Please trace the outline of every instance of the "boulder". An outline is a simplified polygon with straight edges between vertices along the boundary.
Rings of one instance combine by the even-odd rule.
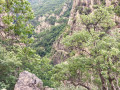
[[[43,84],[42,80],[41,80],[33,74],[27,71],[24,71],[20,73],[18,80],[15,86],[14,90],[44,90],[43,85]]]

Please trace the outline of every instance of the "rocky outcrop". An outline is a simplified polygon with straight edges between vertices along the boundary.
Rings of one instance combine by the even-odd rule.
[[[65,61],[69,56],[68,52],[70,52],[70,49],[66,48],[62,43],[63,42],[61,42],[64,37],[63,33],[58,39],[56,42],[54,42],[53,46],[54,52],[51,53],[53,53],[52,60],[53,60],[53,64],[58,64]],[[77,30],[81,29],[79,27],[80,23],[76,23],[77,21],[77,19],[76,18],[80,16],[78,15],[80,15],[76,9],[77,8],[75,7],[80,5],[80,0],[74,0],[73,3],[72,8],[69,19],[68,24],[69,26],[70,24],[70,28],[66,28],[66,30],[70,29],[70,32],[67,34],[72,34],[74,30],[75,32],[78,27],[79,29]]]
[[[79,10],[76,8],[79,7],[85,9],[85,8],[89,8],[92,13],[94,10],[93,6],[96,5],[102,5],[100,4],[104,3],[106,7],[110,6],[112,3],[113,2],[117,4],[120,2],[119,0],[102,0],[104,1],[100,0],[74,0],[73,5],[71,12],[71,16],[70,14],[68,25],[72,26],[71,27],[71,32],[73,32],[77,30],[79,30],[85,27],[82,25],[81,24],[78,20],[77,22],[79,16],[80,16]],[[119,17],[115,15],[114,19],[116,19],[114,20],[120,23],[120,17]]]
[[[37,77],[33,74],[29,73],[31,72],[25,71],[23,72],[21,72],[19,76],[18,80],[15,86],[14,90],[44,90],[43,86],[43,82]]]
[[[72,26],[71,27],[71,31],[72,29],[71,34],[72,32],[72,31],[77,29],[77,26],[80,24],[75,22],[77,22],[77,18],[76,20],[77,16],[79,16],[78,10],[76,10],[76,7],[80,5],[80,0],[74,0],[73,3],[72,9],[71,12],[68,23],[68,25]]]
[[[61,12],[60,15],[61,17],[64,13],[64,12],[68,10],[69,6],[69,5],[65,3]]]
[[[14,90],[54,90],[54,88],[50,88],[47,86],[43,87],[43,83],[42,80],[39,79],[36,75],[31,73],[27,71],[24,71],[20,73],[18,80],[15,86]]]

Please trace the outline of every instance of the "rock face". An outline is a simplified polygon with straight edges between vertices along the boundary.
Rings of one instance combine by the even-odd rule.
[[[55,90],[53,88],[49,88],[47,85],[44,89],[45,90]]]
[[[15,86],[14,90],[44,90],[43,86],[43,82],[37,77],[33,74],[29,73],[31,72],[25,71],[20,73],[19,78]]]
[[[71,32],[74,33],[72,32],[77,31],[82,29],[85,27],[77,20],[81,20],[78,18],[81,14],[82,13],[78,13],[81,11],[77,9],[77,7],[82,8],[83,8],[84,11],[85,8],[89,8],[91,10],[90,13],[94,11],[94,10],[93,6],[96,5],[101,5],[103,3],[102,0],[74,0],[73,3],[72,9],[71,12],[68,23],[68,25],[72,26],[71,27]],[[105,4],[106,7],[110,6],[112,3],[113,2],[117,5],[120,1],[118,0],[104,0]],[[120,23],[120,17],[119,17],[115,15],[114,18],[114,20]]]

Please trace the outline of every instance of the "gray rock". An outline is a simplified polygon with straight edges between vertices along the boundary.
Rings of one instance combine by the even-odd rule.
[[[43,88],[45,89],[43,90],[54,90],[54,88],[50,88],[47,86]]]
[[[42,80],[41,80],[33,74],[27,71],[23,71],[25,72],[21,72],[19,76],[18,80],[15,86],[14,90],[43,90],[43,84]]]

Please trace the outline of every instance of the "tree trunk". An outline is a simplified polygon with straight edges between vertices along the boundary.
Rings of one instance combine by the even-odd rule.
[[[89,90],[91,90],[91,88],[90,87],[86,85],[81,82],[77,83],[73,81],[70,82],[75,86],[79,86],[79,85]]]
[[[99,74],[102,84],[102,88],[103,90],[107,90],[106,83],[105,79],[101,73],[101,70],[99,70]]]
[[[111,68],[110,64],[107,65],[109,66],[108,70],[107,75],[108,73],[108,80],[110,84],[111,90],[116,90],[115,86],[114,86],[113,82],[115,79],[116,78],[112,78],[110,74],[111,72]],[[109,62],[109,57],[107,60],[108,64]]]
[[[114,77],[113,79],[110,75],[109,69],[108,72],[108,77],[109,75],[108,80],[109,81],[111,88],[111,90],[116,90],[116,89],[113,83],[114,79]]]
[[[81,83],[79,83],[79,85],[84,87],[89,90],[91,90],[91,88]]]
[[[117,76],[115,76],[116,86],[116,90],[120,90],[119,83]]]
[[[109,79],[108,79],[111,86],[111,90],[116,90],[114,84],[113,85],[113,80],[110,76]]]

